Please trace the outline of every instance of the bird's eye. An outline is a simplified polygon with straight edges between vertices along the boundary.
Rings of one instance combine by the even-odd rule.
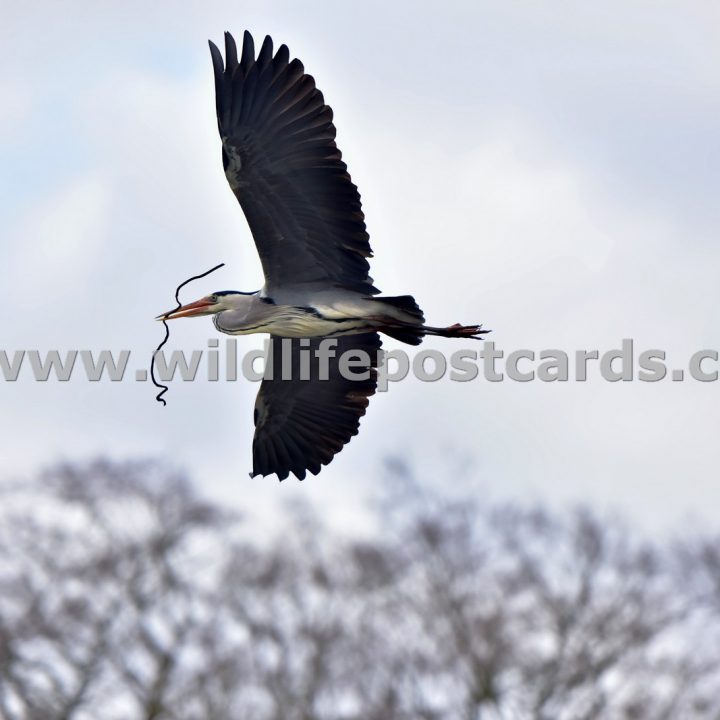
[[[213,294],[209,296],[208,300],[214,304],[216,304],[219,302],[219,298],[218,295],[214,294]]]

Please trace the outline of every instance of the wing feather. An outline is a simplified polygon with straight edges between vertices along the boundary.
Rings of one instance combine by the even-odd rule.
[[[244,212],[254,238],[263,267],[268,292],[298,285],[347,288],[370,294],[377,293],[368,274],[371,251],[359,194],[351,179],[336,143],[332,111],[299,59],[291,59],[287,46],[281,44],[274,56],[272,38],[265,37],[257,57],[252,36],[246,30],[238,61],[238,49],[232,35],[225,33],[225,62],[217,46],[209,42],[215,80],[217,120],[223,147],[223,162],[228,180]]]
[[[272,379],[263,380],[255,405],[255,434],[253,442],[253,476],[275,474],[282,480],[291,473],[303,480],[307,471],[316,474],[358,433],[360,421],[376,388],[376,369],[381,342],[377,332],[339,337],[334,357],[328,361],[328,379],[320,379],[320,372],[315,353],[324,338],[311,339],[309,345],[301,346],[298,339],[285,340],[285,345],[292,353],[291,361],[292,379],[282,380],[282,358],[283,340],[272,336]],[[362,380],[344,378],[339,371],[339,357],[348,350],[365,351],[371,360],[368,365],[369,377]],[[309,354],[311,379],[299,379],[301,351]]]

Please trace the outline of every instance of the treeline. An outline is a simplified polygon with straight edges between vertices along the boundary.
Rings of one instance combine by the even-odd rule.
[[[379,530],[371,540],[339,537],[324,527],[312,506],[288,513],[274,539],[255,537],[241,517],[199,497],[188,480],[157,464],[98,462],[85,465],[64,465],[26,481],[3,484],[0,496],[0,717],[9,720],[495,720],[707,720],[720,718],[720,542],[689,530],[687,538],[653,543],[620,522],[581,510],[559,516],[539,508],[487,505],[467,498],[451,502],[422,491],[399,471],[394,495],[373,509]]]

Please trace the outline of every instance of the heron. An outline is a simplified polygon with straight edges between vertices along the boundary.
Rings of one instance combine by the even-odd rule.
[[[291,370],[297,369],[302,351],[315,352],[323,339],[333,338],[338,345],[325,377],[298,378],[296,372],[283,377],[274,372],[262,381],[255,405],[251,477],[275,474],[282,481],[292,473],[302,481],[308,472],[317,475],[357,433],[360,421],[376,388],[380,333],[410,345],[418,345],[425,336],[480,339],[485,331],[480,325],[429,326],[412,295],[382,296],[369,275],[370,244],[359,193],[337,146],[333,112],[299,59],[292,59],[285,43],[274,50],[272,38],[266,35],[257,55],[252,35],[245,30],[240,54],[232,34],[225,33],[225,55],[209,40],[214,77],[217,119],[225,176],[245,215],[262,265],[264,284],[258,292],[219,291],[157,317],[162,320],[212,315],[216,330],[231,335],[270,334],[270,364],[279,366],[283,352],[289,352]],[[344,376],[337,360],[347,351],[366,359],[367,372]]]

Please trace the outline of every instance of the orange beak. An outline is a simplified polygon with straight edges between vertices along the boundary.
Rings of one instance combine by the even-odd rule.
[[[214,313],[209,308],[214,307],[215,303],[206,298],[197,301],[180,307],[174,310],[169,311],[156,317],[155,319],[164,321],[174,319],[185,317],[191,317],[205,315]]]

